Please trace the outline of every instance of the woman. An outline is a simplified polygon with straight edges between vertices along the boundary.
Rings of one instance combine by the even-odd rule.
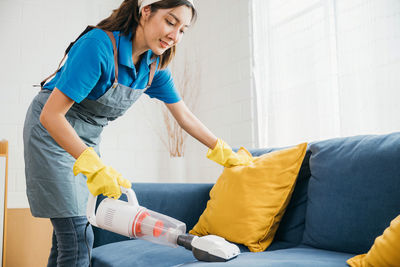
[[[120,186],[131,187],[131,183],[110,166],[104,166],[97,153],[102,130],[108,122],[120,116],[144,93],[163,101],[183,129],[210,149],[207,154],[209,158],[227,167],[235,165],[247,164],[252,160],[248,156],[238,155],[223,141],[215,137],[188,109],[177,92],[167,66],[174,56],[176,44],[180,42],[184,33],[197,15],[192,0],[126,0],[110,16],[99,23],[95,29],[89,28],[67,49],[68,59],[52,80],[42,82],[42,89],[32,102],[28,110],[24,127],[24,150],[27,190],[31,213],[36,217],[50,218],[53,228],[53,241],[48,266],[88,266],[89,259],[84,240],[84,230],[87,223],[85,213],[88,191],[94,195],[104,194],[105,196],[117,198],[121,195]],[[89,228],[88,242],[91,249],[93,241],[93,231]]]

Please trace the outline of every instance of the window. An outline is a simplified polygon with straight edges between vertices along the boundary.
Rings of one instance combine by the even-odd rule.
[[[400,96],[400,92],[397,88],[400,80],[400,0],[253,0],[253,47],[254,81],[257,97],[259,140],[260,146],[275,146],[288,145],[304,141],[314,141],[334,137],[362,134],[385,133],[400,130],[400,105],[396,104]]]

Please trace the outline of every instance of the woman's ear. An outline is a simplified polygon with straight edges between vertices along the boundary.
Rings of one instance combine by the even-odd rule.
[[[148,6],[143,7],[142,12],[141,10],[143,18],[147,20],[150,16],[151,12],[151,8],[149,4]]]

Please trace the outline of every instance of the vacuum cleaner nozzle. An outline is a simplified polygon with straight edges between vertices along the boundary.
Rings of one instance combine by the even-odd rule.
[[[223,238],[215,235],[210,235],[199,237],[188,234],[179,236],[177,241],[178,245],[182,246],[189,250],[191,250],[195,258],[200,261],[213,262],[223,262],[228,261],[238,256],[240,253],[238,246],[227,241]]]

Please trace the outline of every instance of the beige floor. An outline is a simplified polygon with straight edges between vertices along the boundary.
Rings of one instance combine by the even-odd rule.
[[[7,220],[6,255],[5,267],[41,267],[46,266],[51,244],[52,227],[49,219],[36,218],[32,217],[29,209],[8,209],[7,214]]]

